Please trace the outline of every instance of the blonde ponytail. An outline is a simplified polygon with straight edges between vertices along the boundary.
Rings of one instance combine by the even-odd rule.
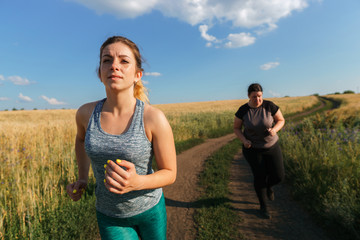
[[[134,90],[134,97],[144,102],[149,104],[150,103],[148,97],[148,91],[144,85],[143,84],[141,79],[135,83]]]

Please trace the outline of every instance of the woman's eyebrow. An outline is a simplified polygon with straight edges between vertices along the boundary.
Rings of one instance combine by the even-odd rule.
[[[103,54],[102,58],[103,57],[108,57],[112,58],[112,55],[108,54]]]
[[[119,55],[116,57],[124,57],[129,58],[131,57],[125,54],[121,54],[123,55]],[[109,54],[105,54],[101,57],[108,57],[113,58],[113,56]]]
[[[108,54],[104,54],[104,56],[103,54],[101,58],[112,58],[112,56]]]

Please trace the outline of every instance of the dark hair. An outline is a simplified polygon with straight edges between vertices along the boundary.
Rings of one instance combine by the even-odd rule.
[[[144,70],[142,67],[143,60],[139,49],[136,44],[132,41],[124,37],[120,36],[112,36],[107,39],[102,45],[100,49],[100,58],[99,56],[100,61],[98,71],[98,75],[100,78],[100,71],[101,61],[102,55],[104,48],[111,44],[115,43],[120,42],[128,46],[132,51],[135,58],[137,70],[143,72]],[[140,79],[135,85],[134,88],[134,97],[139,99],[145,102],[149,102],[149,100],[147,96],[148,91],[147,90]]]
[[[250,93],[253,92],[263,92],[262,86],[261,85],[257,83],[255,83],[251,84],[248,88],[248,95],[252,94]]]

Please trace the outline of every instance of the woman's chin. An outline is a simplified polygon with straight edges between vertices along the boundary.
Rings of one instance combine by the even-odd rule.
[[[127,86],[122,85],[124,84],[119,85],[121,84],[111,84],[105,87],[110,91],[119,92],[127,90],[131,90],[130,89],[132,86],[133,85]]]

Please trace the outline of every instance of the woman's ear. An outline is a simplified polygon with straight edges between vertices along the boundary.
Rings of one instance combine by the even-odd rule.
[[[135,76],[135,83],[137,83],[140,79],[141,81],[142,75],[143,77],[143,72],[142,71],[138,71]]]

